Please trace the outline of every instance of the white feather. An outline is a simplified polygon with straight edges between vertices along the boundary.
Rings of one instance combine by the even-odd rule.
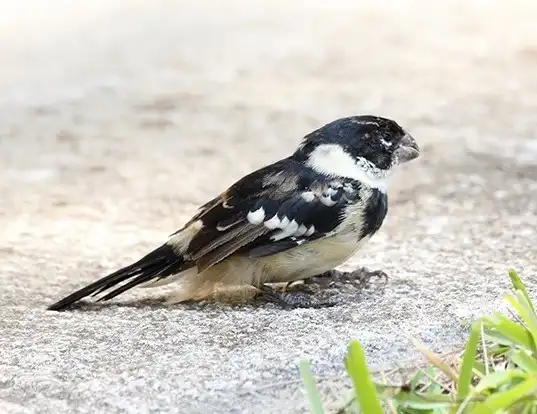
[[[391,142],[389,142],[383,139],[380,140],[383,145],[389,148],[390,147],[394,144]]]
[[[277,215],[275,215],[269,220],[265,221],[264,226],[272,230],[280,227],[281,222]]]
[[[252,224],[257,225],[262,223],[265,217],[265,212],[262,206],[260,208],[254,211],[250,211],[247,216],[247,220]]]
[[[284,229],[290,224],[290,220],[285,216],[280,222],[279,226],[278,227],[282,229]]]
[[[334,205],[337,203],[329,196],[321,196],[320,199],[321,203],[329,207]]]
[[[271,237],[272,240],[277,241],[293,235],[298,229],[299,227],[298,223],[294,220],[293,220],[285,227],[284,227],[282,231],[278,233]]]
[[[389,178],[393,172],[390,170],[382,170],[376,167],[363,158],[354,159],[351,155],[344,151],[342,147],[336,144],[321,144],[309,156],[307,165],[317,171],[331,176],[352,178],[381,191],[386,193]]]
[[[238,223],[236,222],[234,222],[228,225],[224,226],[218,224],[216,225],[216,229],[219,231],[224,231],[232,227]]]
[[[302,192],[301,196],[307,203],[308,201],[308,203],[313,201],[315,197],[314,193],[312,191]]]
[[[297,237],[304,235],[307,231],[307,227],[302,224],[298,227],[298,228],[293,235]]]

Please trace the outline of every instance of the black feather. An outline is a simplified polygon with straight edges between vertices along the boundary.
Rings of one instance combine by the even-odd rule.
[[[376,189],[372,189],[371,195],[365,205],[364,223],[362,228],[361,237],[375,234],[380,228],[388,212],[388,199],[386,194]]]
[[[271,242],[267,239],[267,244],[263,244],[256,247],[249,246],[247,254],[251,258],[257,258],[275,254],[279,253],[298,246],[300,244],[298,239],[286,239],[279,241],[275,242]]]
[[[123,282],[128,281],[127,283],[111,291],[99,300],[108,300],[118,295],[135,286],[153,279],[160,279],[180,272],[193,265],[185,262],[182,257],[177,254],[170,245],[164,244],[136,262],[102,278],[91,284],[67,296],[59,301],[48,307],[48,310],[53,310],[58,311],[66,309],[74,303],[87,296],[92,295],[97,295]]]
[[[364,158],[381,170],[391,168],[394,157],[394,151],[398,148],[398,144],[405,135],[405,131],[394,121],[386,118],[365,115],[367,116],[354,116],[341,118],[331,122],[306,135],[305,140],[294,155],[295,159],[306,160],[311,152],[315,150],[320,144],[338,144],[348,153],[356,157]],[[387,147],[383,145],[382,140],[391,144]]]
[[[301,187],[301,192],[291,191],[287,193],[274,193],[279,197],[276,201],[268,196],[257,201],[252,209],[253,212],[262,206],[265,211],[272,210],[269,214],[265,214],[265,220],[270,219],[276,212],[279,219],[286,218],[308,228],[314,225],[314,232],[309,235],[290,235],[280,240],[274,240],[273,237],[283,230],[279,229],[272,230],[265,235],[261,235],[251,242],[237,250],[237,254],[243,254],[251,258],[256,258],[276,254],[322,237],[334,231],[342,222],[344,218],[344,212],[348,205],[357,199],[361,186],[360,182],[348,178],[336,179],[329,178],[315,172],[308,168],[302,167],[299,172],[299,177],[308,176],[309,187]],[[322,201],[321,197],[326,197],[330,190],[334,191],[330,198],[334,204],[329,205]],[[311,191],[315,194],[311,200],[305,199],[302,195],[302,191]],[[272,209],[275,202],[279,205],[275,213]],[[293,165],[289,163],[283,166],[288,168]]]

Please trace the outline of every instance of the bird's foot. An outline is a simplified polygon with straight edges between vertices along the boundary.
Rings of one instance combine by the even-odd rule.
[[[380,279],[384,279],[386,284],[388,280],[388,276],[383,270],[376,270],[372,271],[365,267],[349,272],[344,272],[336,270],[331,270],[304,280],[305,285],[316,284],[322,287],[330,287],[337,283],[345,283],[349,282],[358,287],[364,288],[369,286],[371,278],[375,277]]]
[[[317,300],[310,294],[299,292],[295,292],[277,291],[266,285],[262,285],[259,289],[261,291],[259,296],[269,302],[277,304],[285,308],[318,308],[331,307],[336,305],[336,303],[332,301],[323,301]]]
[[[301,292],[306,294],[313,295],[319,292],[319,286],[315,284],[311,283],[307,283],[304,281],[297,282],[288,282],[282,290],[289,293]]]

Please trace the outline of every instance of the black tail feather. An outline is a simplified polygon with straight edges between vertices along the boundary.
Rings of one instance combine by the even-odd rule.
[[[111,299],[133,287],[153,279],[161,279],[180,272],[190,266],[174,251],[172,246],[164,244],[134,263],[106,276],[87,286],[69,295],[57,302],[47,308],[49,310],[61,311],[67,308],[84,297],[97,295],[123,282],[128,281],[123,285],[118,287],[97,300],[104,301]]]

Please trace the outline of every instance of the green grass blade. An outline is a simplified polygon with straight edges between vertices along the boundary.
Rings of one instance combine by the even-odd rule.
[[[535,345],[531,333],[519,324],[511,320],[505,316],[495,311],[491,316],[483,317],[479,320],[482,322],[485,329],[485,336],[495,342],[509,346],[517,346],[535,351]]]
[[[300,374],[310,403],[311,413],[314,414],[324,414],[324,411],[312,372],[309,364],[305,359],[300,362],[299,368]]]
[[[441,384],[434,380],[433,379],[437,377],[439,371],[436,367],[430,366],[426,368],[426,372],[429,384],[427,390],[427,394],[428,394],[432,395],[436,393],[440,393],[442,391],[442,387]]]
[[[406,414],[436,414],[455,413],[486,414],[494,412],[506,413],[515,410],[520,413],[537,414],[537,313],[522,281],[516,272],[510,268],[509,275],[516,292],[503,298],[517,314],[514,319],[497,312],[480,318],[471,324],[470,333],[458,369],[452,368],[437,355],[416,341],[412,341],[428,360],[428,367],[417,371],[405,385],[398,386],[373,383],[363,350],[357,341],[351,341],[345,359],[345,366],[353,384],[355,394],[346,408],[369,414],[383,414],[381,401],[387,403],[391,413]],[[300,365],[301,376],[310,402],[312,414],[323,414],[324,412],[309,364],[303,360]],[[451,380],[446,386],[444,376]],[[437,380],[442,373],[442,382]]]
[[[415,392],[408,389],[408,387],[394,386],[380,384],[376,384],[377,390],[377,394],[383,399],[391,402],[393,406],[397,408],[397,413],[417,413],[421,414],[432,413],[439,409],[441,413],[446,413],[445,409],[449,407],[453,404],[453,397],[439,392]]]
[[[418,370],[415,374],[411,379],[410,381],[410,385],[411,389],[415,389],[420,383],[421,379],[425,377],[425,373],[421,370]]]
[[[353,384],[361,411],[368,414],[383,414],[380,402],[378,398],[375,385],[367,366],[364,353],[358,341],[352,340],[349,345],[348,353],[345,359],[345,366]]]
[[[514,269],[509,269],[508,273],[515,290],[522,292],[528,303],[532,313],[535,314],[535,308],[528,294],[525,286],[518,274]]]
[[[445,394],[428,392],[424,394],[401,392],[392,398],[401,407],[411,408],[417,410],[423,410],[446,409],[454,404],[453,398]]]
[[[486,369],[485,365],[481,362],[476,360],[474,364],[474,369],[473,371],[475,375],[479,378],[481,378],[485,376],[486,374]],[[493,367],[489,367],[490,372],[491,371],[494,371]]]
[[[460,369],[457,387],[457,399],[462,400],[466,398],[470,390],[473,373],[473,368],[475,363],[478,343],[480,338],[481,328],[481,323],[474,323],[471,329],[469,338],[464,352],[462,364]]]
[[[523,292],[517,291],[514,296],[512,295],[505,296],[505,300],[517,311],[533,338],[534,344],[537,343],[537,316],[532,310],[531,305],[526,298]]]
[[[498,371],[490,374],[485,377],[476,385],[474,390],[476,394],[480,394],[486,390],[490,389],[494,390],[499,388],[503,385],[511,383],[514,380],[518,378],[527,378],[527,374],[520,370],[511,369],[513,370]]]
[[[487,350],[489,357],[491,356],[495,357],[499,357],[503,355],[506,355],[509,350],[513,348],[513,346],[507,346],[496,342],[493,343],[487,346]],[[484,333],[483,337],[490,340],[491,338],[488,337],[487,333]],[[493,368],[489,366],[489,370]]]
[[[537,391],[537,377],[534,376],[502,392],[497,392],[492,394],[481,404],[472,411],[472,414],[486,414],[498,412],[505,412],[513,405],[520,402],[525,401],[528,396],[536,395]]]
[[[537,414],[537,403],[534,403],[530,404],[525,404],[522,409],[521,414]]]
[[[537,359],[531,357],[527,352],[520,350],[513,350],[508,353],[508,357],[510,361],[511,361],[523,370],[529,373],[537,374]]]

